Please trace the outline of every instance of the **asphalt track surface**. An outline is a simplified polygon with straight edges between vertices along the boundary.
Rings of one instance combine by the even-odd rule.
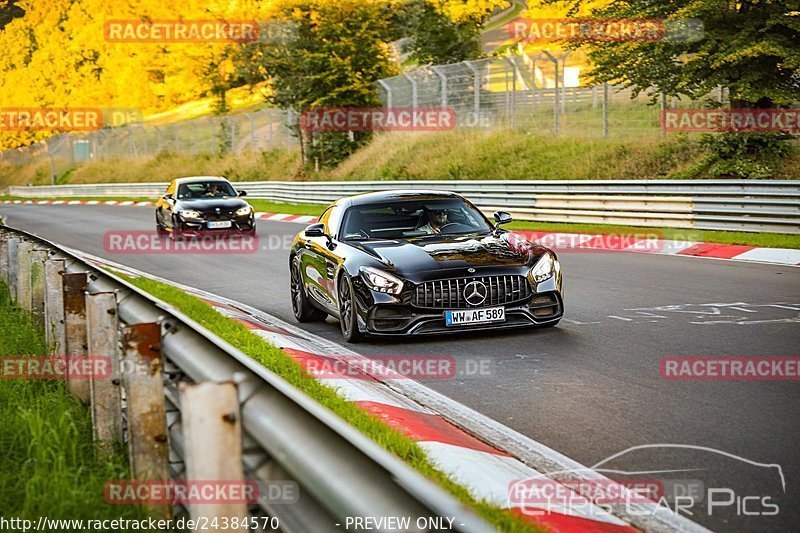
[[[696,258],[625,253],[560,253],[565,274],[566,315],[557,328],[388,340],[381,339],[348,346],[365,355],[451,355],[460,369],[455,377],[424,380],[426,385],[590,467],[635,445],[676,444],[714,449],[732,456],[695,448],[653,448],[630,451],[600,467],[639,474],[607,474],[621,480],[673,479],[692,480],[686,485],[703,489],[690,518],[717,531],[787,531],[800,529],[800,381],[675,381],[662,378],[660,364],[663,356],[800,356],[800,268]],[[288,243],[302,225],[259,220],[260,251],[249,255],[156,255],[108,253],[102,236],[108,231],[153,230],[153,209],[137,207],[1,205],[0,211],[7,223],[62,244],[254,306],[293,323],[289,296]],[[306,330],[341,343],[337,321],[302,325]],[[714,501],[733,500],[729,505],[716,505],[708,516],[708,490],[712,488],[733,490],[713,494]],[[779,505],[778,515],[742,517],[744,512],[772,512],[771,502]],[[785,479],[784,493],[778,469],[752,463],[779,465]],[[651,474],[655,470],[683,470],[673,474]]]

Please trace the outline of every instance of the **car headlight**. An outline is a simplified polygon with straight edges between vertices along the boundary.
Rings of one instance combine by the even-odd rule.
[[[360,272],[365,282],[375,291],[393,294],[398,294],[402,291],[403,285],[403,281],[396,277],[386,272],[370,267],[361,267]]]
[[[557,266],[557,261],[551,252],[546,252],[531,269],[529,275],[533,283],[540,283],[552,277],[556,270]]]
[[[236,210],[235,215],[238,216],[245,216],[250,214],[252,210],[251,206],[247,205]]]
[[[201,214],[200,212],[191,210],[182,210],[178,212],[183,218],[190,219],[200,218]]]

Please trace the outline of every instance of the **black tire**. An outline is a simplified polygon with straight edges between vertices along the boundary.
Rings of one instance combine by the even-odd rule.
[[[167,235],[167,233],[166,229],[163,225],[159,220],[158,214],[156,214],[156,231],[159,237],[163,237]]]
[[[358,327],[356,305],[354,301],[353,290],[349,277],[345,274],[340,277],[338,296],[340,317],[340,326],[345,340],[349,343],[356,343],[363,340],[363,334],[359,331]]]
[[[300,266],[295,256],[292,260],[290,267],[290,288],[291,292],[293,313],[296,319],[301,323],[319,321],[324,320],[328,314],[316,308],[310,303],[306,294],[300,270]]]

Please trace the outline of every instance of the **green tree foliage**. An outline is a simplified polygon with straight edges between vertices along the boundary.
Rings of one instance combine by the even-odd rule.
[[[593,66],[590,77],[595,83],[614,82],[632,88],[635,94],[648,90],[654,102],[658,94],[699,99],[719,87],[729,90],[731,108],[756,107],[760,108],[787,107],[800,100],[800,4],[794,0],[612,0],[607,5],[592,10],[592,17],[611,19],[660,19],[664,21],[664,37],[651,41],[612,42],[596,43],[588,46],[588,56]],[[705,136],[703,143],[709,149],[714,162],[709,172],[710,176],[768,177],[777,160],[786,155],[788,135],[780,133],[723,133]],[[592,0],[566,0],[574,13]],[[558,0],[544,0],[552,4]]]
[[[653,88],[656,93],[697,98],[720,86],[728,88],[733,107],[757,106],[762,107],[785,106],[800,98],[800,8],[796,0],[613,0],[605,6],[592,10],[593,17],[612,19],[658,18],[665,21],[665,38],[650,41],[597,43],[588,47],[588,55],[594,67],[591,76],[595,82],[613,81],[641,91]],[[574,10],[592,0],[567,0]]]
[[[483,54],[480,42],[480,21],[472,19],[454,21],[435,6],[426,0],[420,0],[415,2],[407,8],[408,18],[409,42],[403,47],[404,51],[409,53],[412,60],[419,64],[436,64],[451,63],[479,58]]]
[[[313,108],[350,107],[374,107],[380,104],[375,85],[378,79],[396,74],[392,50],[388,43],[392,31],[386,11],[386,3],[375,0],[288,0],[281,3],[276,19],[261,33],[267,38],[242,46],[237,62],[244,79],[253,82],[268,80],[272,89],[268,99],[277,106],[301,113]],[[337,164],[368,138],[367,133],[353,133],[352,138],[345,132],[318,132],[313,135],[299,130],[305,160],[328,166]]]
[[[403,21],[409,41],[404,47],[404,51],[409,52],[411,60],[419,64],[441,64],[476,59],[483,55],[480,39],[482,26],[493,10],[507,6],[508,2],[504,0],[474,0],[470,1],[460,0],[413,0],[405,4]]]

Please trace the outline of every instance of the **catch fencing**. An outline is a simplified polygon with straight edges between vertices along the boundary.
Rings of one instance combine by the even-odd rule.
[[[413,524],[418,517],[458,517],[453,526],[458,531],[490,532],[492,528],[450,495],[268,369],[178,311],[117,276],[86,261],[58,245],[12,227],[0,226],[0,279],[6,282],[16,303],[35,318],[46,331],[48,346],[54,346],[52,355],[70,360],[88,355],[110,360],[111,373],[103,379],[79,380],[69,373],[68,388],[91,409],[96,442],[103,448],[124,440],[130,451],[132,477],[140,482],[209,482],[215,480],[254,482],[260,489],[291,484],[299,489],[293,502],[281,501],[260,492],[258,502],[178,506],[150,503],[147,511],[156,518],[181,517],[223,521],[243,517],[276,519],[278,526],[262,530],[297,531],[341,531],[348,517],[410,517]]]
[[[376,83],[384,107],[453,107],[459,128],[515,128],[523,131],[550,132],[556,135],[583,137],[656,137],[664,135],[661,126],[661,111],[667,108],[725,104],[728,100],[727,91],[719,89],[694,102],[655,94],[655,103],[647,91],[635,96],[630,89],[606,84],[587,87],[580,74],[587,64],[585,56],[578,52],[568,52],[555,55],[546,50],[531,56],[519,46],[514,52],[483,59],[443,65],[426,65]]]
[[[297,146],[297,141],[289,128],[297,122],[296,115],[289,111],[270,108],[255,111],[205,117],[161,124],[134,122],[117,128],[105,128],[92,132],[60,134],[29,146],[11,150],[0,151],[0,165],[39,165],[53,183],[68,170],[82,163],[115,159],[147,159],[162,153],[172,153],[182,155],[241,153],[249,150],[259,152]]]
[[[655,227],[785,233],[800,234],[800,182],[789,180],[563,180],[556,181],[530,180],[519,181],[497,180],[406,180],[400,181],[359,181],[303,182],[268,181],[235,183],[237,188],[246,190],[249,198],[291,203],[327,204],[343,196],[381,190],[405,189],[451,191],[463,195],[485,211],[500,210],[510,211],[516,219],[545,222],[592,223]],[[167,183],[140,183],[136,184],[100,184],[45,187],[10,187],[7,194],[27,198],[132,197],[158,197],[164,193]]]

